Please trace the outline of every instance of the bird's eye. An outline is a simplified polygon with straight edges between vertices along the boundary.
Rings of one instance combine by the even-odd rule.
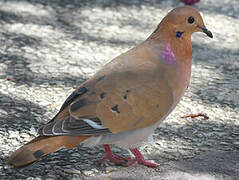
[[[193,24],[195,20],[194,17],[190,16],[188,19],[188,23],[192,24],[192,22]]]

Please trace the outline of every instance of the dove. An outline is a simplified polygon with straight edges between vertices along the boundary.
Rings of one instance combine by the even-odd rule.
[[[202,32],[212,39],[212,34],[205,26],[203,20],[199,12],[195,9],[189,6],[182,6],[171,10],[162,20],[154,31],[147,39],[126,52],[120,55],[105,65],[89,79],[80,85],[65,101],[59,111],[52,120],[38,129],[38,136],[14,152],[8,159],[8,163],[19,169],[27,166],[45,156],[62,148],[70,149],[78,145],[83,144],[84,146],[93,147],[97,145],[103,145],[106,153],[99,161],[101,164],[104,160],[108,160],[118,165],[123,165],[128,166],[136,163],[150,167],[157,167],[159,164],[150,161],[145,158],[138,149],[143,144],[148,142],[151,138],[154,131],[159,125],[173,110],[179,102],[189,84],[191,71],[192,55],[191,35],[195,32]],[[111,150],[111,144],[130,150],[134,157],[122,157],[114,154]]]

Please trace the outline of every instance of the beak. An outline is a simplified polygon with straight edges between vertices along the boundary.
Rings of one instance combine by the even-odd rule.
[[[203,33],[205,33],[208,37],[213,38],[213,34],[211,33],[212,32],[207,29],[208,28],[203,27],[205,28],[202,28]]]
[[[208,37],[213,38],[213,33],[212,35],[211,31],[209,31],[206,27],[202,27],[198,25],[197,27],[200,28],[203,33],[205,33]]]

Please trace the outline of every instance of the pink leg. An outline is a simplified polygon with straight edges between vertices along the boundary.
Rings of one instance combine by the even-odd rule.
[[[109,145],[107,144],[105,144],[104,147],[106,154],[104,157],[99,160],[99,163],[101,163],[105,160],[107,159],[114,163],[118,165],[125,165],[127,162],[132,160],[133,159],[129,157],[128,159],[126,156],[126,158],[114,155],[113,154]]]
[[[147,160],[146,161],[143,155],[142,155],[140,151],[136,148],[132,149],[129,150],[134,154],[135,158],[136,159],[131,160],[128,164],[129,166],[135,163],[135,162],[139,162],[137,163],[140,164],[151,167],[155,167],[159,166],[159,164],[151,162]]]

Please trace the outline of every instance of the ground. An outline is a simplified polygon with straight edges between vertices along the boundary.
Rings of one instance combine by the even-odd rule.
[[[161,164],[158,168],[154,169],[136,165],[127,168],[115,166],[107,162],[101,165],[97,165],[97,160],[104,155],[103,147],[87,148],[80,146],[68,151],[63,149],[44,158],[26,169],[19,171],[6,164],[7,157],[16,149],[36,136],[36,130],[40,125],[50,120],[56,113],[67,96],[78,86],[103,66],[106,62],[147,38],[170,9],[183,4],[178,0],[121,0],[117,1],[103,0],[17,0],[0,1],[0,145],[0,179],[86,179],[90,180],[107,179],[137,180],[141,179],[166,180],[198,180],[217,179],[236,180],[239,176],[239,123],[238,119],[239,103],[239,4],[238,0],[202,0],[194,6],[202,12],[207,26],[214,34],[215,38],[211,39],[200,33],[194,34],[192,38],[193,46],[193,61],[191,83],[184,97],[173,113],[167,118],[155,132],[154,139],[156,144],[148,145],[141,150],[147,158]],[[210,118],[181,119],[180,116],[199,112],[206,113]],[[129,153],[114,146],[113,151],[121,155]]]

